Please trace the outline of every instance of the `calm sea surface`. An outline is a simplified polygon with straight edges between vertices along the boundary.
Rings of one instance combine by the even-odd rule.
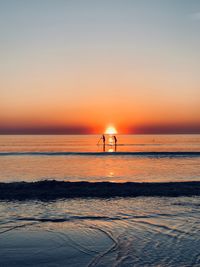
[[[176,198],[162,197],[139,197],[135,198],[113,198],[103,199],[87,198],[50,201],[0,201],[0,266],[35,266],[39,267],[62,266],[78,267],[91,266],[105,267],[112,266],[127,267],[131,266],[173,267],[200,266],[200,197],[180,197]],[[142,136],[136,135],[118,136],[118,145],[115,152],[115,146],[106,146],[104,153],[102,145],[96,146],[100,136],[92,135],[88,136],[0,136],[0,182],[23,181],[33,181],[45,179],[53,179],[71,181],[113,181],[117,182],[134,181],[140,182],[175,181],[200,181],[200,135],[164,135],[160,136],[148,135]]]
[[[118,135],[118,144],[116,148],[111,145],[105,145],[105,153],[102,145],[97,146],[100,136],[92,135],[75,135],[29,136],[31,135],[24,136],[20,135],[16,136],[0,136],[0,181],[6,182],[17,181],[33,181],[45,179],[51,179],[71,181],[109,181],[116,182],[135,181],[140,182],[147,181],[151,182],[166,181],[183,181],[200,180],[199,168],[200,164],[200,155],[194,152],[200,152],[200,135]],[[147,152],[156,152],[152,154],[144,154]]]

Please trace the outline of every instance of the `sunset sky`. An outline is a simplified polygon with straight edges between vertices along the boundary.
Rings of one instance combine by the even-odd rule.
[[[1,0],[0,6],[0,133],[100,133],[111,123],[117,128],[119,133],[200,133],[200,0],[89,0],[33,0]]]

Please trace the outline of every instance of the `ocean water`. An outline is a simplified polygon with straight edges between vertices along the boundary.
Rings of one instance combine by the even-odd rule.
[[[24,201],[0,201],[0,266],[35,266],[43,267],[66,266],[75,267],[94,266],[105,267],[112,266],[127,267],[131,266],[173,267],[200,266],[200,197],[154,197],[108,198],[103,199],[93,198],[60,199],[53,201],[28,200]],[[137,182],[200,181],[200,135],[193,135],[155,136],[151,135],[139,136],[134,135],[124,136],[118,136],[118,146],[106,145],[105,152],[102,146],[96,146],[99,136],[93,135],[89,136],[0,136],[0,182],[27,181],[27,182],[48,179],[71,181],[102,181],[123,182],[130,181]]]
[[[0,136],[0,181],[4,182],[21,181],[34,181],[48,179],[71,181],[101,181],[124,182],[128,181],[137,182],[158,182],[181,181],[196,181],[200,180],[199,170],[200,162],[200,135],[118,135],[118,146],[108,145],[105,146],[105,153],[102,145],[97,145],[100,136],[92,135],[30,136],[11,136]]]

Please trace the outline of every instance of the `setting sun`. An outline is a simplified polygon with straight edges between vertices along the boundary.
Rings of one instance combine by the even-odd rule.
[[[107,1],[34,0],[0,0],[0,53],[0,254],[0,266],[26,267],[30,265],[48,267],[127,266],[171,267],[186,266],[200,267],[200,233],[199,228],[200,208],[200,66],[200,0],[133,0],[123,1],[111,0]]]
[[[117,134],[117,131],[115,127],[113,126],[108,126],[106,129],[105,134],[114,135],[112,134]]]

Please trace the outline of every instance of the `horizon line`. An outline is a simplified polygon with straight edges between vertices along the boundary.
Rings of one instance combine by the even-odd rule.
[[[84,125],[78,126],[62,126],[58,127],[51,125],[53,126],[33,127],[35,126],[30,127],[24,126],[18,125],[20,126],[11,126],[6,127],[0,126],[0,135],[86,135],[95,134],[97,135],[105,133],[105,128],[99,126],[95,127],[83,126]],[[158,124],[154,124],[150,125],[140,125],[134,126],[130,125],[129,127],[119,126],[115,127],[117,130],[118,134],[157,134],[161,135],[168,134],[200,134],[200,124],[181,124],[177,125],[173,124],[164,124],[166,125]]]

